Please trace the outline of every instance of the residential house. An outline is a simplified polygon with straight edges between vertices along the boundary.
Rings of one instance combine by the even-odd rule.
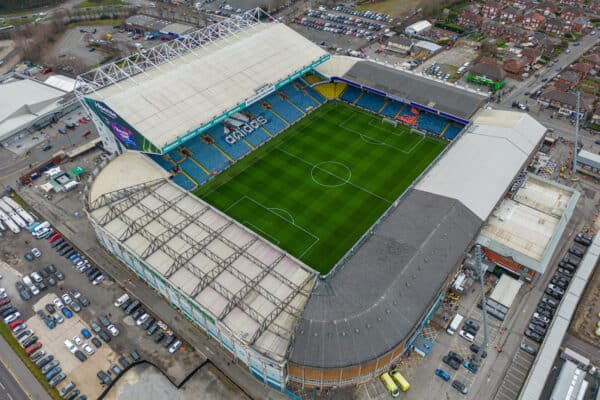
[[[502,35],[503,38],[513,43],[519,43],[528,42],[531,36],[532,36],[532,32],[518,27],[519,26],[506,26]]]
[[[521,10],[525,10],[529,9],[534,5],[534,1],[532,0],[513,0],[511,3],[511,5]]]
[[[528,47],[523,49],[522,54],[527,60],[528,65],[532,66],[533,65],[537,63],[541,58],[542,54],[542,50],[538,47]]]
[[[599,70],[600,70],[600,54],[598,53],[591,53],[584,56],[583,59],[586,62],[592,64],[594,69]]]
[[[476,28],[479,29],[482,27],[483,19],[480,15],[470,12],[465,9],[461,11],[458,20],[458,24],[463,27],[472,29]]]
[[[580,32],[585,28],[591,25],[587,17],[586,16],[582,16],[576,18],[571,21],[571,26],[573,31],[578,32]]]
[[[561,11],[560,15],[563,22],[568,22],[570,23],[577,18],[584,16],[584,11],[580,8],[571,6],[567,6]]]
[[[554,89],[548,89],[539,96],[537,100],[541,105],[557,109],[560,114],[568,116],[575,116],[576,104],[576,94],[572,92],[565,92]],[[595,97],[586,93],[582,93],[580,99],[580,109],[579,111],[580,117],[584,117],[587,113],[592,111]]]
[[[507,23],[515,23],[520,21],[523,15],[522,11],[512,6],[508,6],[502,10],[501,16],[500,18]]]
[[[582,78],[582,76],[578,73],[572,70],[570,70],[562,73],[555,78],[556,81],[570,88],[573,88],[578,85]]]
[[[593,68],[593,64],[586,62],[579,62],[573,65],[572,64],[571,70],[579,74],[583,77],[587,76]]]
[[[600,11],[600,0],[589,0],[588,3],[588,10],[594,12],[596,12]]]
[[[547,18],[545,22],[545,31],[559,36],[562,36],[570,31],[570,24],[564,23],[566,22],[559,18]]]
[[[540,3],[535,6],[535,9],[547,17],[550,16],[555,16],[559,11],[559,7],[555,2],[549,1],[545,1]]]
[[[560,0],[560,4],[565,4],[573,6],[582,6],[585,4],[585,0]]]
[[[506,73],[499,65],[495,63],[479,62],[471,67],[468,74],[473,76],[478,77],[486,78],[498,83],[504,81],[506,77]]]
[[[500,17],[502,9],[502,7],[499,3],[490,1],[483,4],[481,8],[481,13],[484,18],[488,18],[493,19]]]
[[[543,15],[538,12],[534,11],[527,11],[523,17],[522,26],[526,29],[537,31],[542,29],[545,25],[546,19]]]
[[[481,28],[482,32],[488,36],[493,38],[500,37],[504,34],[505,26],[499,22],[488,19],[484,19]]]
[[[516,79],[521,79],[523,74],[526,72],[527,64],[527,59],[523,57],[519,58],[504,60],[502,67],[505,72],[510,76]]]

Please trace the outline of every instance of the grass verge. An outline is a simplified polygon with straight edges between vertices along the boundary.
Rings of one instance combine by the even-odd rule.
[[[75,7],[77,8],[81,8],[96,7],[103,6],[120,5],[124,5],[128,4],[121,0],[87,0],[80,3]]]
[[[7,326],[4,323],[0,323],[0,333],[5,340],[38,381],[44,388],[51,398],[57,400],[61,399],[56,389],[50,387],[40,370],[25,353],[23,348],[19,344],[14,337]]]

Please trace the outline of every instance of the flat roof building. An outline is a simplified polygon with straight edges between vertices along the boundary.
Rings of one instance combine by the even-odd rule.
[[[494,210],[482,228],[477,241],[486,248],[485,252],[489,261],[497,261],[497,264],[516,273],[523,271],[514,271],[514,265],[493,259],[492,251],[530,270],[543,274],[547,267],[566,226],[572,215],[580,193],[575,190],[533,175],[526,175],[523,179],[521,187],[500,203]]]

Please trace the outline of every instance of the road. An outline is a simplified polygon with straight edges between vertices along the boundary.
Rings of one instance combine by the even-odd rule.
[[[22,362],[16,355],[7,343],[2,339],[0,342],[0,399],[15,400],[50,400],[50,397],[36,379]]]
[[[511,107],[512,102],[520,99],[524,96],[525,92],[533,93],[544,85],[543,79],[549,81],[567,67],[584,54],[588,50],[598,43],[600,38],[596,35],[585,35],[579,41],[580,45],[576,46],[569,44],[570,53],[563,52],[559,56],[556,63],[552,66],[549,66],[540,71],[540,75],[536,77],[535,76],[523,82],[512,92],[503,98],[501,104],[506,107]],[[559,72],[555,69],[560,67]]]

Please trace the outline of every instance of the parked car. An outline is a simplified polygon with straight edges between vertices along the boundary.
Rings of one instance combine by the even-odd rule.
[[[90,332],[87,328],[83,328],[82,330],[81,328],[81,333],[84,338],[88,339],[92,336]]]
[[[98,335],[105,343],[109,343],[111,341],[111,337],[104,331],[102,329],[99,333],[98,331]]]
[[[520,343],[520,348],[524,351],[534,356],[535,356],[537,352],[536,351],[533,347],[523,342]]]
[[[443,370],[438,368],[438,369],[435,370],[435,374],[443,379],[443,380],[448,381],[451,379],[450,375]]]
[[[73,312],[78,313],[81,311],[81,308],[77,302],[72,302],[70,306],[73,311]]]
[[[73,301],[70,296],[66,293],[61,296],[62,298],[62,299],[66,305],[70,305]]]
[[[115,376],[121,375],[119,374],[123,371],[115,364],[113,364],[110,366],[110,370],[115,374]]]
[[[119,330],[114,326],[116,325],[110,324],[107,328],[109,332],[110,332],[113,337],[115,337],[119,335]]]
[[[109,385],[113,382],[112,381],[108,375],[103,371],[99,371],[97,374],[97,376],[100,380],[103,385]]]
[[[581,250],[575,246],[572,246],[568,251],[569,253],[581,258],[584,256],[584,251]]]
[[[76,384],[72,381],[66,385],[62,387],[59,391],[59,396],[64,398],[67,394],[70,391],[75,388]]]
[[[474,374],[477,373],[478,369],[478,366],[472,362],[469,361],[465,361],[463,364],[466,369],[470,372]]]
[[[581,233],[577,234],[574,240],[576,242],[585,246],[590,246],[592,243],[592,238],[588,236]]]
[[[479,345],[475,344],[471,344],[469,348],[473,353],[477,353],[479,351],[480,347]],[[482,358],[486,358],[487,356],[487,352],[484,350],[483,349],[481,356]]]
[[[130,364],[124,356],[120,356],[122,357],[119,357],[118,361],[121,365],[123,369],[127,369],[128,368]]]
[[[65,397],[64,396],[64,400],[73,400],[80,394],[80,390],[79,389],[75,389]],[[88,398],[84,395],[81,395],[81,396],[76,399],[79,400],[84,400]]]
[[[450,357],[446,355],[442,359],[442,361],[451,367],[452,369],[457,370],[458,370],[461,364],[455,359]]]
[[[525,336],[538,343],[541,343],[543,339],[540,335],[528,329],[525,332]]]
[[[37,248],[33,248],[32,247],[31,252],[36,258],[40,258],[42,255],[41,251]]]
[[[68,307],[64,306],[65,307],[61,307],[60,310],[67,319],[73,318],[72,317],[73,315],[71,311]]]
[[[455,379],[452,383],[452,387],[454,388],[462,394],[464,395],[468,394],[468,389],[466,385],[460,381],[456,380]]]
[[[39,368],[43,368],[46,365],[54,360],[54,356],[53,355],[49,355],[45,357],[36,362],[36,364]],[[56,364],[57,366],[58,364],[58,360]]]
[[[114,305],[115,307],[119,307],[125,302],[128,300],[129,300],[129,295],[126,293],[125,293],[115,300]]]
[[[87,307],[90,303],[90,302],[85,296],[81,295],[77,300],[78,300],[80,304],[84,307]]]
[[[80,350],[76,350],[73,354],[79,361],[84,362],[87,358],[87,356],[82,352]]]
[[[94,321],[90,321],[90,326],[95,333],[99,333],[101,331],[101,327]]]
[[[44,374],[48,373],[48,372],[60,364],[58,360],[54,360],[54,358],[50,356],[48,356],[48,358],[50,361],[46,363],[42,368],[41,366],[41,373]]]
[[[96,348],[100,348],[102,345],[101,341],[96,337],[94,337],[90,339],[92,343]]]
[[[85,343],[82,347],[85,352],[89,356],[93,355],[95,352],[95,351],[89,344]]]
[[[101,315],[98,317],[98,321],[105,327],[107,327],[112,324],[106,315]]]
[[[56,385],[66,378],[66,374],[65,373],[61,373],[59,374],[49,381],[49,386],[52,387],[56,387]]]
[[[42,343],[41,342],[37,342],[29,346],[25,349],[25,354],[29,356],[38,350],[42,347]]]

